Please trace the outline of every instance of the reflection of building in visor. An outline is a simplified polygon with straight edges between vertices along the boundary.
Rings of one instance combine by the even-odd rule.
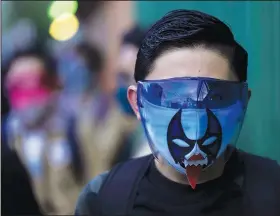
[[[140,112],[142,122],[152,150],[156,156],[159,154],[181,173],[185,173],[188,167],[195,166],[205,168],[211,165],[218,157],[224,153],[228,146],[233,146],[235,145],[240,132],[247,106],[248,94],[248,88],[247,83],[220,80],[209,78],[172,78],[174,79],[144,81],[138,83],[138,105]]]

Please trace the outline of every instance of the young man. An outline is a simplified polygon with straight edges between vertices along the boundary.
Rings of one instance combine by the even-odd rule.
[[[247,85],[247,53],[235,40],[230,28],[215,17],[196,11],[184,10],[177,10],[169,13],[153,25],[146,35],[138,53],[135,69],[135,78],[138,86],[131,86],[128,91],[128,98],[134,111],[144,126],[147,138],[156,160],[151,156],[132,160],[117,166],[109,172],[101,175],[89,183],[80,196],[76,210],[76,215],[129,215],[133,216],[174,215],[187,215],[198,216],[202,215],[221,216],[253,215],[258,216],[268,215],[273,216],[280,215],[279,197],[280,193],[280,167],[275,161],[252,155],[238,150],[234,147],[242,125],[250,95],[250,91]]]

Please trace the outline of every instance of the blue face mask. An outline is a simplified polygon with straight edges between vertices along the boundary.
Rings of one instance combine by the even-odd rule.
[[[229,81],[207,78],[175,78],[163,80],[155,80],[139,82],[137,91],[138,106],[140,113],[143,126],[151,148],[156,158],[160,155],[172,166],[179,172],[186,174],[192,187],[195,188],[196,182],[199,175],[200,171],[209,167],[220,157],[225,153],[229,146],[235,146],[244,118],[247,107],[248,95],[248,88],[247,83]]]
[[[65,92],[70,93],[82,93],[86,91],[89,86],[91,81],[92,81],[90,74],[91,74],[89,70],[85,64],[80,60],[78,55],[69,55],[62,59],[59,65],[59,69],[60,75],[63,81],[64,89]]]

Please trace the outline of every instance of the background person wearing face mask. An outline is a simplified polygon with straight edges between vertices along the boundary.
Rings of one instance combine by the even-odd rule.
[[[81,104],[95,87],[98,81],[102,66],[103,62],[102,55],[98,47],[89,45],[85,42],[81,42],[68,49],[66,49],[58,59],[58,70],[61,81],[63,88],[61,92],[63,101],[63,107],[67,110],[71,109],[74,115],[77,115],[77,113]]]
[[[1,208],[1,215],[41,215],[40,209],[33,192],[30,177],[26,169],[21,162],[16,152],[9,148],[7,141],[7,130],[6,126],[7,116],[10,110],[7,98],[5,97],[4,92],[3,83],[1,83],[1,148]],[[6,69],[2,68],[2,77],[5,70]]]
[[[20,159],[28,171],[32,180],[34,192],[43,212],[49,214],[70,214],[73,210],[73,205],[82,182],[83,177],[81,160],[77,140],[70,139],[69,134],[69,127],[72,125],[70,116],[62,110],[60,106],[59,81],[56,72],[56,63],[40,46],[36,46],[24,51],[19,52],[11,59],[5,81],[5,90],[11,106],[11,111],[8,117],[7,136],[8,147],[16,151]]]
[[[103,54],[99,49],[98,45],[91,45],[84,42],[75,47],[76,57],[80,63],[80,68],[83,68],[89,72],[88,81],[82,94],[75,113],[77,121],[77,135],[80,142],[84,161],[86,179],[88,180],[101,173],[111,168],[118,160],[120,150],[124,144],[123,139],[125,136],[131,125],[122,114],[113,94],[104,91],[101,80],[104,73],[104,63]]]
[[[137,25],[136,25],[124,34],[121,47],[120,48],[120,52],[118,64],[117,82],[117,86],[116,97],[119,104],[121,108],[123,114],[127,121],[132,123],[132,128],[128,132],[125,138],[125,143],[122,150],[120,150],[121,154],[119,160],[126,160],[130,157],[139,157],[150,153],[149,147],[144,136],[142,128],[140,124],[138,124],[136,117],[131,107],[127,98],[127,89],[130,85],[135,83],[133,77],[135,65],[136,60],[138,51],[145,34],[145,30],[141,28]]]
[[[130,116],[134,116],[134,112],[131,108],[127,99],[127,90],[128,86],[134,83],[133,76],[134,70],[137,54],[138,51],[145,33],[139,26],[134,27],[124,34],[122,44],[120,48],[118,63],[117,81],[118,87],[116,95],[117,99],[118,100],[123,112],[127,115]]]

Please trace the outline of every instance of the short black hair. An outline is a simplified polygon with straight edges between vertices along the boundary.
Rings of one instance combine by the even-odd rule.
[[[152,69],[155,59],[168,50],[176,48],[203,46],[217,51],[228,58],[231,67],[241,82],[247,80],[247,75],[248,55],[245,49],[235,41],[234,36],[229,27],[219,19],[210,15],[194,10],[173,10],[156,22],[147,32],[143,40],[137,56],[134,77],[136,82],[145,79]]]
[[[134,25],[129,31],[125,33],[123,37],[122,44],[131,44],[138,48],[141,46],[142,41],[144,38],[145,34],[145,30],[138,25]]]
[[[47,52],[47,50],[42,46],[35,44],[37,45],[35,45],[23,50],[20,50],[16,51],[8,62],[7,66],[6,66],[5,70],[7,73],[11,66],[17,59],[25,57],[33,57],[38,59],[42,61],[47,75],[54,76],[52,77],[57,76],[57,62],[55,58]]]

